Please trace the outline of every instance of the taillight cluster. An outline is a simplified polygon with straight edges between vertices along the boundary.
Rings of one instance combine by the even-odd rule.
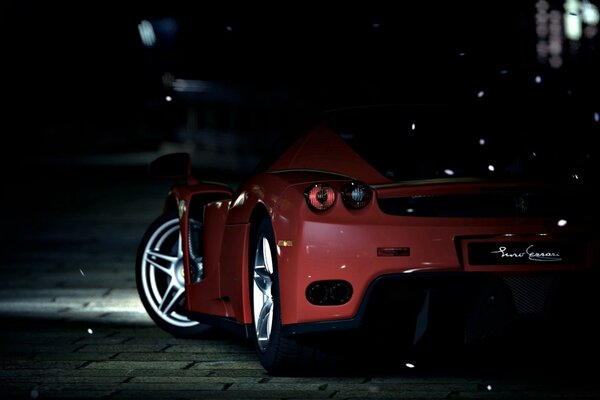
[[[316,183],[306,188],[304,193],[307,204],[312,211],[324,211],[332,207],[335,203],[337,197],[337,193],[329,184],[323,183]],[[372,196],[372,192],[368,185],[358,181],[351,181],[341,187],[340,195],[345,206],[350,209],[360,209],[366,206],[370,201]]]
[[[372,196],[372,192],[370,188],[365,184],[361,182],[355,181],[351,181],[343,186],[341,190],[341,196],[344,203],[348,208],[359,209],[365,207],[370,201]]]

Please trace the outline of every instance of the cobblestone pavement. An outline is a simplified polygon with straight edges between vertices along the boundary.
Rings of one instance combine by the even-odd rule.
[[[156,216],[168,183],[147,181],[138,175],[129,176],[113,175],[108,178],[98,177],[84,183],[73,178],[51,179],[46,175],[36,180],[19,183],[19,195],[8,201],[1,222],[2,243],[0,261],[0,398],[40,399],[49,398],[166,399],[359,399],[363,398],[408,399],[600,398],[600,390],[593,375],[574,373],[571,365],[535,370],[529,368],[525,357],[497,368],[466,368],[459,360],[442,363],[443,367],[429,368],[417,362],[412,365],[403,360],[391,360],[394,367],[382,370],[363,366],[360,373],[322,376],[284,377],[269,376],[261,367],[250,343],[218,331],[196,340],[183,340],[172,337],[157,328],[145,313],[135,290],[133,263],[138,241],[150,220]],[[27,197],[35,189],[35,196]]]

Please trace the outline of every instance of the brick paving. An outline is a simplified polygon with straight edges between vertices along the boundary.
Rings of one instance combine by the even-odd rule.
[[[386,370],[363,368],[360,373],[309,377],[270,377],[259,364],[252,347],[247,341],[216,331],[196,340],[183,340],[172,337],[157,328],[145,313],[135,290],[133,265],[137,243],[150,220],[157,214],[166,185],[147,181],[140,177],[126,179],[113,177],[114,182],[109,179],[71,186],[64,182],[38,182],[51,193],[46,197],[52,201],[20,219],[18,215],[6,215],[2,221],[3,246],[0,261],[0,399],[98,398],[105,399],[461,399],[518,399],[600,398],[600,390],[593,375],[562,374],[572,366],[561,366],[559,373],[541,372],[507,364],[495,369],[465,369],[448,361],[443,368],[408,368],[398,359],[397,366]],[[524,361],[515,359],[517,365]]]

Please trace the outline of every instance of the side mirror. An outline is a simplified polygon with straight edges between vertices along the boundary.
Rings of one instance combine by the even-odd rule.
[[[165,179],[168,178],[173,179],[186,178],[191,175],[191,156],[187,153],[171,153],[159,157],[150,163],[148,171],[149,175],[154,178],[161,178]]]

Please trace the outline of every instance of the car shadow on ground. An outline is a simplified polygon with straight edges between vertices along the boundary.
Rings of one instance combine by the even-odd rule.
[[[469,376],[481,378],[521,379],[528,378],[533,380],[551,382],[555,379],[566,380],[582,383],[595,380],[594,371],[588,366],[596,361],[600,353],[600,349],[592,334],[580,333],[579,337],[567,336],[564,331],[552,332],[541,328],[522,330],[468,344],[452,342],[444,339],[430,339],[415,346],[404,346],[393,340],[394,335],[388,332],[380,335],[350,334],[345,336],[337,335],[305,339],[316,347],[333,355],[335,361],[328,364],[323,368],[309,369],[305,372],[309,375],[363,376],[382,375],[409,376]]]

